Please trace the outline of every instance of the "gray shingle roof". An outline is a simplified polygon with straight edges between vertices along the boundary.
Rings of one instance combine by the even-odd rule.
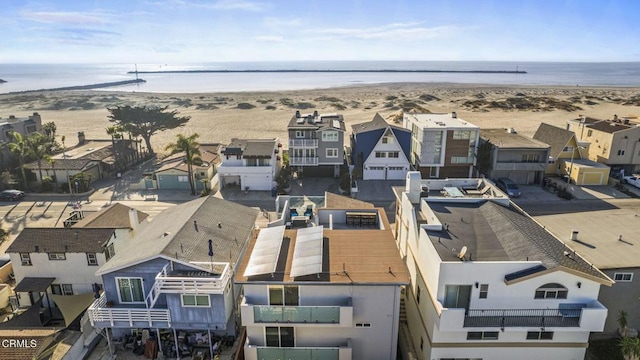
[[[550,125],[551,124],[541,123],[533,137],[533,138],[546,144],[550,145],[550,156],[556,158],[561,153],[563,149],[574,135],[572,131]]]
[[[36,252],[47,253],[53,252],[74,253],[93,252],[100,253],[104,251],[104,246],[109,240],[113,234],[114,230],[110,228],[93,229],[87,228],[25,228],[7,249],[6,253],[20,253],[27,252],[32,253]],[[35,250],[37,245],[38,251]]]
[[[98,212],[88,214],[85,218],[73,225],[76,228],[116,228],[121,229],[132,228],[130,221],[129,212],[132,208],[119,203],[115,203]],[[149,215],[146,213],[137,210],[138,223],[143,222]]]
[[[45,161],[41,161],[41,169],[44,170],[60,169],[65,170],[83,170],[91,166],[97,166],[98,162],[96,160],[86,159],[55,159],[52,163]],[[33,163],[26,164],[25,168],[33,170],[38,170],[38,162],[31,162]]]
[[[206,262],[210,261],[208,254],[208,240],[213,239],[214,262],[237,262],[248,239],[255,226],[258,210],[215,197],[209,196],[190,201],[168,209],[159,214],[149,222],[140,227],[137,234],[122,251],[120,251],[98,270],[99,275],[122,269],[159,256],[170,258],[185,262]],[[193,222],[197,221],[197,230]]]
[[[588,129],[592,129],[608,133],[614,133],[620,131],[627,130],[633,128],[633,126],[628,125],[607,120],[589,124],[586,126]]]
[[[274,150],[276,143],[276,139],[243,139],[233,138],[228,146],[221,153],[230,155],[235,154],[241,155],[245,158],[271,158],[274,154]]]
[[[397,129],[404,131],[409,131],[409,130],[396,126],[390,124],[377,112],[374,117],[371,121],[352,125],[352,133],[359,133],[366,132],[374,130],[383,129],[389,127]]]

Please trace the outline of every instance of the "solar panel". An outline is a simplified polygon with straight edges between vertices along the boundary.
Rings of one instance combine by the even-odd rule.
[[[284,234],[285,226],[276,227],[261,229],[258,235],[247,266],[244,273],[245,278],[257,275],[269,274],[275,272],[282,243]]]
[[[297,233],[291,269],[291,277],[296,277],[313,274],[317,274],[322,272],[323,226],[314,227],[299,229]]]

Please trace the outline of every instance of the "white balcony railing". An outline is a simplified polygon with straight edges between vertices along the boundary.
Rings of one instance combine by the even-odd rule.
[[[317,147],[318,145],[318,139],[289,139],[289,149],[290,149],[294,147]]]
[[[349,339],[346,344],[338,346],[307,346],[285,347],[270,347],[253,345],[247,340],[244,349],[244,358],[247,360],[270,359],[285,359],[308,360],[318,359],[335,360],[352,360],[352,345]]]
[[[291,166],[317,165],[318,165],[318,157],[290,157],[289,161]]]
[[[347,305],[337,306],[289,306],[267,305],[258,305],[248,304],[246,298],[243,298],[241,305],[241,312],[242,322],[244,326],[249,326],[269,324],[294,324],[297,326],[322,326],[341,327],[352,326],[353,312],[353,308],[350,303],[350,300],[346,301]]]
[[[106,297],[103,292],[100,298],[96,299],[91,306],[87,309],[87,313],[92,326],[97,327],[104,327],[108,325],[112,327],[127,325],[131,327],[140,326],[142,322],[150,327],[165,326],[171,326],[171,320],[170,311],[166,309],[129,308],[115,307],[107,306]]]

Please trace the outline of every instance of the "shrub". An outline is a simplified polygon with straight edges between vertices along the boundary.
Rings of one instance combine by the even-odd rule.
[[[51,177],[47,176],[45,178],[44,176],[41,182],[40,189],[41,192],[52,192],[54,187],[53,179]]]
[[[269,105],[264,108],[267,110],[276,110],[276,106],[273,105]]]
[[[255,105],[248,103],[238,103],[237,106],[238,109],[250,109],[255,108]]]

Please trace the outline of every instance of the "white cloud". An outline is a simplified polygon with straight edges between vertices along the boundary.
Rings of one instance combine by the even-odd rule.
[[[238,0],[220,0],[210,6],[215,9],[232,10],[258,11],[263,11],[265,8],[263,4],[257,2]]]
[[[298,18],[285,19],[272,17],[266,17],[263,21],[265,26],[274,27],[298,27],[302,25],[302,20]]]
[[[96,25],[108,23],[107,15],[102,13],[82,12],[23,12],[20,17],[30,20],[43,23],[54,23],[74,25]]]
[[[368,39],[394,39],[398,40],[434,38],[449,35],[459,30],[459,28],[455,26],[422,27],[420,22],[414,22],[410,23],[395,23],[384,25],[379,27],[363,28],[330,28],[309,30],[308,32],[314,34],[345,38]]]
[[[258,36],[254,37],[255,40],[265,42],[283,42],[284,40],[285,39],[281,36],[274,36],[265,35],[261,36]]]

